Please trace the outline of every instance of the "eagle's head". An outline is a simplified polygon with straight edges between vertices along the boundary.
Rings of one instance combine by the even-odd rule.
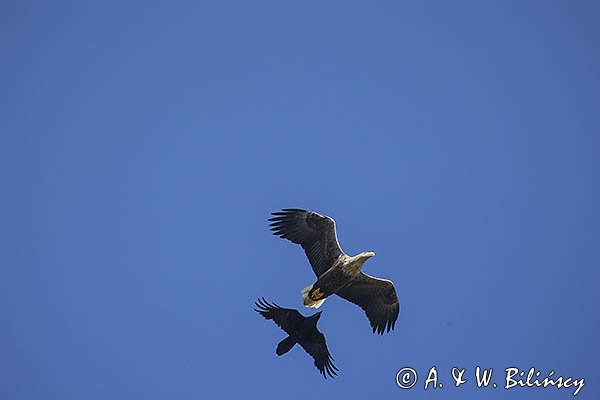
[[[353,266],[352,269],[354,273],[358,273],[368,259],[375,256],[375,252],[363,252],[351,258],[351,265]]]
[[[369,259],[370,258],[375,256],[375,253],[373,252],[364,252],[360,254],[359,255],[360,258],[365,260],[365,261]]]

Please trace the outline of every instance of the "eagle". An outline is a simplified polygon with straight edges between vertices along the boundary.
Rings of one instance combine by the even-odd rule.
[[[337,375],[338,368],[333,363],[333,359],[326,345],[325,335],[318,330],[316,326],[322,312],[318,312],[308,317],[304,317],[298,310],[284,308],[274,303],[270,304],[263,297],[255,302],[256,307],[255,311],[262,315],[266,320],[272,320],[283,330],[289,335],[277,345],[276,353],[279,357],[291,350],[297,342],[314,360],[314,364],[325,379]]]
[[[382,334],[394,329],[399,313],[400,307],[393,281],[370,276],[362,272],[363,264],[376,254],[372,252],[363,252],[355,256],[350,256],[343,252],[337,239],[336,226],[334,219],[316,212],[293,208],[287,208],[273,214],[269,220],[273,234],[297,244],[302,247],[317,278],[316,282],[302,289],[303,304],[308,307],[319,308],[330,295],[335,294],[359,306],[365,312],[374,333]]]

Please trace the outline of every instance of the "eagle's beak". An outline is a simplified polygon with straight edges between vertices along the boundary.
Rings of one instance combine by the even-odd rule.
[[[365,255],[366,256],[370,258],[375,256],[375,253],[373,252],[366,252]]]

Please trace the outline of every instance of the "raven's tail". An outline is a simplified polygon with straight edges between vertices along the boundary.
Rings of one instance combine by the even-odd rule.
[[[286,353],[296,344],[296,340],[294,339],[290,336],[288,336],[288,337],[282,340],[278,345],[276,349],[276,353],[279,357],[280,356]]]

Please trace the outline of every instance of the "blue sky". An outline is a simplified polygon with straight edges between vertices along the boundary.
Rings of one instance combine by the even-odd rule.
[[[573,389],[477,389],[473,381],[474,367],[494,368],[493,381],[502,386],[504,369],[511,366],[586,379],[578,398],[598,398],[599,296],[600,181],[598,105],[600,101],[598,4],[592,1],[420,2],[325,2],[305,4],[286,2],[5,2],[0,6],[2,65],[0,100],[2,206],[0,300],[0,396],[4,399],[172,399],[255,397],[297,399],[378,396],[382,398],[571,398]],[[341,375],[325,382],[300,348],[278,359],[273,352],[284,333],[251,310],[258,296],[301,310],[300,289],[315,281],[301,249],[268,233],[268,213],[286,207],[309,208],[336,218],[342,249],[351,254],[375,250],[364,271],[394,280],[403,307],[394,332],[381,337],[372,334],[361,310],[337,298],[328,299],[320,323]],[[405,392],[395,385],[395,373],[406,365],[417,369],[420,383]],[[424,374],[435,365],[444,388],[423,390]],[[450,368],[465,367],[468,384],[452,388]]]

